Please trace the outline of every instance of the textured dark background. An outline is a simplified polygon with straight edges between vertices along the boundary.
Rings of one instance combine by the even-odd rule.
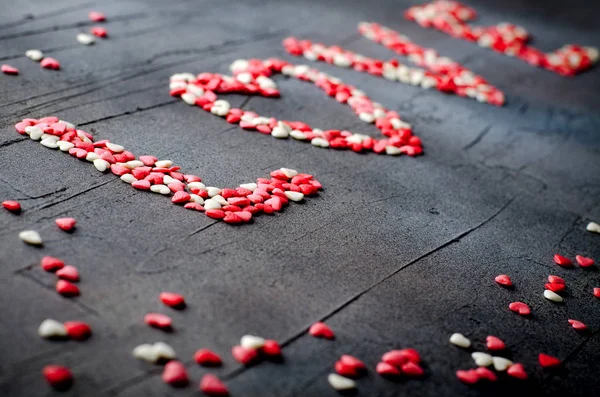
[[[383,352],[391,348],[414,347],[422,353],[427,373],[424,379],[393,383],[372,373],[357,383],[361,396],[597,395],[600,384],[600,333],[578,334],[566,324],[569,317],[584,321],[594,330],[600,329],[600,301],[592,296],[592,288],[600,285],[599,270],[562,269],[552,263],[552,254],[600,256],[599,236],[584,231],[587,222],[600,219],[600,70],[596,68],[575,78],[564,78],[403,20],[402,13],[413,1],[148,1],[0,0],[0,60],[20,68],[20,77],[0,76],[0,199],[20,199],[25,209],[21,217],[0,210],[0,396],[56,396],[45,384],[39,370],[49,362],[70,365],[77,380],[66,396],[190,396],[204,370],[189,361],[199,347],[210,347],[225,357],[225,366],[218,370],[235,396],[335,396],[325,379],[338,355],[349,352],[365,360],[372,369]],[[322,150],[291,140],[282,141],[243,131],[214,116],[168,97],[168,77],[175,72],[225,72],[233,59],[278,56],[300,64],[306,60],[286,55],[279,42],[289,34],[344,46],[367,55],[389,58],[394,54],[358,36],[355,25],[362,20],[386,24],[479,72],[507,93],[508,105],[500,108],[305,61],[365,90],[375,100],[401,113],[423,140],[426,155],[415,159]],[[271,217],[262,215],[250,225],[235,228],[177,207],[157,195],[136,191],[109,174],[100,174],[91,165],[22,138],[11,127],[21,118],[56,115],[138,153],[170,158],[211,185],[235,186],[283,166],[313,173],[326,187],[320,196]],[[478,8],[482,25],[508,21],[524,25],[535,37],[536,46],[548,51],[570,42],[599,46],[598,1],[520,1],[468,2]],[[251,98],[244,108],[325,128],[348,128],[357,132],[378,133],[314,86],[279,76],[282,99]],[[466,387],[455,378],[454,371],[474,367],[469,354],[447,343],[451,332],[466,333],[480,350],[486,334],[498,335],[508,343],[511,357],[527,366],[530,382],[506,380],[490,386]],[[140,343],[167,340],[187,363],[195,386],[174,391],[160,381],[160,368],[132,359],[131,349]],[[247,332],[285,342],[285,364],[266,363],[241,371],[228,352]],[[53,291],[55,278],[36,266],[42,255],[61,257],[80,268],[82,297],[64,300]],[[44,318],[89,321],[95,335],[86,343],[42,341],[37,335],[37,327]],[[107,13],[110,38],[87,48],[77,43],[74,35],[89,28],[87,13],[93,8]],[[569,285],[565,303],[557,306],[541,297],[548,274],[562,275]],[[147,311],[166,312],[174,318],[175,332],[169,335],[147,327],[141,319]],[[28,48],[40,48],[63,63],[61,72],[45,70],[22,55]],[[184,293],[190,307],[177,313],[159,304],[157,294],[164,289]],[[326,319],[338,336],[334,343],[303,335],[310,323]],[[540,351],[563,358],[566,369],[558,374],[546,374],[536,363]],[[19,230],[36,228],[47,241],[41,250],[18,241]],[[52,221],[63,215],[77,218],[78,229],[72,236],[59,231]],[[534,316],[524,319],[506,308],[514,299],[530,303]],[[493,284],[499,273],[508,273],[517,285],[511,292]],[[248,98],[232,95],[232,103],[237,106]]]

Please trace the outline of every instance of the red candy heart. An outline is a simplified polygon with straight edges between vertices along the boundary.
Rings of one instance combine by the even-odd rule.
[[[190,199],[190,194],[184,191],[176,191],[171,200],[174,203],[179,204],[188,202]]]
[[[341,361],[337,361],[335,364],[335,371],[339,374],[345,377],[351,377],[349,378],[358,377],[359,373],[358,369]]]
[[[497,381],[497,377],[495,373],[489,369],[485,367],[480,367],[476,369],[475,370],[475,374],[476,373],[479,379],[486,379],[490,381]]]
[[[42,259],[40,264],[42,268],[46,271],[50,272],[54,272],[58,270],[63,268],[65,265],[63,261],[57,258],[50,256],[44,256]]]
[[[278,342],[274,340],[266,340],[261,350],[262,353],[268,356],[273,357],[281,357],[282,353],[281,348]]]
[[[17,201],[11,200],[7,200],[2,202],[2,206],[9,211],[13,212],[14,213],[20,213],[21,209],[21,204]]]
[[[131,185],[135,188],[143,190],[149,190],[151,186],[150,182],[146,180],[140,180],[133,182]]]
[[[76,340],[80,341],[88,339],[92,333],[91,327],[87,324],[83,322],[77,321],[66,321],[64,325],[70,338]]]
[[[580,255],[577,255],[576,258],[577,263],[582,267],[586,268],[587,267],[591,267],[593,264],[594,266],[595,261],[591,258],[584,257]]]
[[[159,313],[149,313],[144,316],[144,321],[149,325],[153,327],[166,330],[170,329],[172,325],[172,321],[170,317],[166,315]]]
[[[220,381],[218,377],[212,374],[205,374],[202,378],[200,384],[200,390],[205,394],[209,396],[214,397],[228,396],[229,394],[227,387]]]
[[[376,367],[376,372],[381,375],[384,376],[397,376],[401,375],[401,373],[399,369],[392,365],[388,363],[384,362],[379,362]]]
[[[600,298],[600,288],[596,287],[594,288],[593,289],[593,293],[595,297]]]
[[[512,286],[513,284],[509,276],[507,275],[499,275],[495,277],[496,284],[497,283],[504,286]]]
[[[345,354],[341,356],[339,361],[357,370],[364,370],[366,369],[366,365],[359,359],[353,356]]]
[[[489,335],[491,336],[487,336],[486,340],[486,344],[488,349],[494,351],[500,350],[504,350],[506,347],[505,343],[499,338],[494,336]]]
[[[545,285],[545,289],[555,292],[557,292],[557,293],[565,290],[566,286],[565,284],[550,283],[546,283]]]
[[[479,380],[479,376],[475,370],[471,369],[472,370],[460,370],[456,371],[456,375],[461,382],[468,384],[475,384]]]
[[[0,68],[1,71],[6,74],[13,75],[17,75],[19,74],[19,70],[16,68],[7,64],[3,64]]]
[[[75,282],[79,281],[79,275],[78,271],[76,267],[69,265],[67,265],[57,271],[56,270],[56,274],[59,278],[70,281]]]
[[[78,287],[70,282],[65,280],[59,280],[56,285],[56,291],[61,295],[67,297],[71,297],[80,295],[80,291]]]
[[[166,305],[173,308],[181,308],[185,307],[185,301],[183,296],[179,294],[170,292],[163,292],[159,294],[159,299]]]
[[[538,358],[539,360],[540,365],[544,368],[555,368],[561,365],[561,361],[557,358],[543,353],[540,353]]]
[[[162,374],[162,378],[164,382],[170,385],[178,387],[186,386],[190,382],[184,365],[180,362],[175,360],[170,360],[165,366]]]
[[[553,275],[549,275],[548,278],[549,283],[556,284],[561,284],[566,285],[565,280],[558,276]]]
[[[73,377],[71,371],[67,368],[62,366],[54,365],[49,365],[44,367],[42,371],[45,378],[48,383],[53,387],[57,389],[63,390],[68,388],[72,385]]]
[[[222,364],[222,360],[218,354],[208,349],[204,348],[198,350],[194,355],[194,359],[199,365],[208,366],[219,366]]]
[[[317,322],[312,325],[309,329],[309,334],[315,337],[330,339],[334,339],[335,337],[334,333],[333,332],[326,324],[321,322]]]
[[[528,315],[532,312],[531,311],[530,307],[526,304],[522,302],[514,302],[510,303],[509,308],[511,311],[519,313],[519,314],[524,316]]]
[[[76,220],[73,218],[59,218],[55,220],[56,225],[61,229],[68,232],[73,230],[76,224]]]
[[[424,373],[423,369],[417,364],[411,361],[409,361],[401,365],[401,372],[409,376],[416,376],[414,377],[422,376]]]
[[[248,349],[238,345],[237,345],[232,348],[232,355],[236,361],[244,365],[248,365],[258,358],[258,351],[255,349]]]
[[[582,322],[577,320],[569,319],[568,322],[575,330],[582,331],[587,329],[588,327]]]
[[[525,370],[523,365],[519,363],[518,363],[511,365],[507,370],[507,374],[510,376],[515,378],[524,380],[528,378],[528,375]]]
[[[573,265],[573,263],[570,259],[558,254],[556,254],[555,253],[554,258],[555,263],[563,267],[569,267]]]
[[[382,361],[387,363],[398,367],[407,362],[419,363],[421,359],[419,353],[414,349],[393,350],[386,353],[382,356]]]

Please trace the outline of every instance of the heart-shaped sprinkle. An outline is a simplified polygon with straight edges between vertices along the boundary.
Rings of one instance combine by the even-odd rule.
[[[217,376],[212,374],[205,374],[202,378],[200,384],[200,390],[205,394],[211,397],[219,397],[228,396],[229,394],[227,387],[223,384]]]
[[[106,17],[105,16],[102,12],[94,11],[90,11],[88,15],[88,17],[91,21],[96,22],[101,22],[106,21]]]
[[[163,292],[159,294],[159,299],[166,305],[173,308],[180,309],[185,307],[185,300],[183,296],[179,294],[171,292]]]
[[[335,364],[334,367],[336,372],[340,375],[346,377],[358,377],[359,373],[359,370],[353,366],[338,360]]]
[[[471,344],[471,341],[463,335],[459,333],[456,333],[452,334],[449,340],[451,344],[464,348],[469,348]]]
[[[76,224],[76,220],[73,218],[59,218],[55,220],[56,225],[61,229],[64,231],[68,232],[73,230]]]
[[[580,266],[585,268],[593,266],[595,262],[592,258],[585,257],[580,255],[576,255],[576,260],[577,262]]]
[[[172,202],[178,204],[185,203],[189,201],[191,197],[190,194],[184,191],[176,191],[172,198],[171,199]]]
[[[0,68],[0,69],[4,74],[11,75],[17,75],[19,74],[19,70],[16,68],[12,66],[7,64],[3,64]]]
[[[564,279],[558,276],[553,275],[549,275],[548,278],[549,283],[556,284],[561,284],[566,285],[566,283]]]
[[[479,379],[485,379],[491,381],[497,381],[497,377],[495,373],[489,369],[485,367],[480,367],[476,369],[475,370],[475,374],[476,373]]]
[[[593,289],[593,294],[596,298],[600,298],[600,288],[596,287],[594,288]]]
[[[587,330],[588,327],[582,322],[577,320],[571,319],[569,319],[568,322],[574,329],[580,331]]]
[[[573,265],[573,263],[570,259],[558,254],[555,254],[554,257],[554,262],[559,265],[563,267],[569,267]]]
[[[509,276],[507,275],[502,274],[495,277],[495,282],[501,285],[509,287],[509,286],[513,286],[513,284]]]
[[[139,180],[137,181],[136,181],[131,184],[134,188],[142,190],[149,190],[151,186],[150,182],[146,180]]]
[[[49,319],[45,319],[40,325],[38,329],[38,333],[40,337],[47,339],[54,339],[63,338],[68,336],[67,330],[63,324],[55,320]]]
[[[204,348],[198,350],[194,355],[194,359],[199,365],[206,366],[219,366],[222,364],[222,360],[219,355],[209,349]]]
[[[55,59],[50,57],[46,57],[42,59],[40,63],[41,67],[48,69],[57,70],[61,69],[60,68],[60,63]]]
[[[505,343],[500,338],[493,336],[489,335],[491,336],[487,336],[486,341],[486,345],[488,349],[493,351],[504,350],[506,347]]]
[[[143,344],[134,348],[132,352],[133,356],[138,359],[151,363],[157,362],[159,358],[158,352],[155,350],[153,345],[149,344]]]
[[[458,370],[456,373],[457,378],[462,382],[466,384],[476,384],[479,379],[479,377],[475,370],[471,369],[469,370]]]
[[[328,375],[328,382],[334,389],[339,391],[355,389],[356,387],[356,382],[353,380],[334,373]]]
[[[363,361],[353,356],[346,354],[345,354],[341,356],[339,361],[346,365],[347,365],[355,369],[360,371],[362,370],[366,370],[366,366]]]
[[[43,52],[39,50],[35,49],[30,49],[32,50],[27,50],[25,53],[26,57],[34,61],[38,62],[42,60],[43,58]]]
[[[54,272],[58,270],[63,268],[65,265],[63,261],[57,258],[49,256],[44,256],[42,259],[40,264],[43,269],[48,272]]]
[[[73,282],[76,282],[80,280],[79,274],[77,268],[71,265],[65,265],[65,266],[57,271],[56,270],[56,274],[59,278]]]
[[[396,367],[388,363],[384,362],[379,362],[376,367],[376,372],[381,375],[384,376],[400,376],[401,374],[400,370]]]
[[[493,362],[492,356],[486,353],[482,352],[473,352],[472,355],[471,355],[476,365],[480,367],[486,367],[492,364]]]
[[[2,206],[9,211],[17,214],[21,212],[21,206],[19,202],[18,201],[10,200],[6,200],[2,202]]]
[[[409,361],[401,365],[401,369],[402,373],[408,376],[419,377],[417,376],[422,376],[424,373],[423,369],[417,364],[411,361]]]
[[[107,30],[103,27],[93,27],[90,31],[90,33],[97,37],[104,38],[106,38],[108,34],[107,35]]]
[[[544,297],[549,300],[555,302],[560,303],[564,301],[564,300],[561,296],[550,290],[545,290],[543,294]]]
[[[172,386],[178,387],[182,387],[188,385],[189,379],[187,372],[184,365],[181,362],[174,360],[168,362],[165,366],[162,374],[162,378],[164,382]]]
[[[255,349],[251,349],[245,348],[239,345],[237,345],[232,348],[232,355],[236,361],[244,365],[248,365],[258,358],[258,351]]]
[[[79,321],[68,321],[63,324],[67,333],[70,338],[75,340],[82,341],[87,339],[91,336],[92,332],[91,327],[87,324],[83,322]]]
[[[545,289],[557,293],[565,290],[566,289],[566,285],[565,284],[551,283],[546,283],[545,285]]]
[[[519,363],[518,363],[511,365],[507,370],[507,374],[512,377],[519,379],[524,380],[528,378],[528,374],[527,374],[523,365]]]
[[[265,355],[274,358],[281,357],[282,355],[281,347],[277,341],[275,340],[266,340],[263,347],[262,346],[261,352]]]
[[[172,326],[172,321],[170,317],[166,315],[159,313],[149,313],[144,316],[144,321],[149,325],[153,327],[165,330],[170,330]]]
[[[152,345],[154,351],[159,359],[168,360],[172,360],[176,358],[176,354],[173,348],[169,345],[163,342],[157,342]]]
[[[245,335],[240,339],[240,344],[243,348],[248,349],[259,349],[263,347],[265,343],[265,339],[264,338],[252,335]]]
[[[333,332],[325,323],[321,322],[317,322],[312,325],[309,329],[309,334],[313,336],[319,338],[332,339],[336,338]]]
[[[71,385],[73,381],[73,377],[71,371],[67,367],[56,365],[48,365],[43,368],[42,372],[44,377],[49,384],[54,388],[60,390],[64,390],[68,389]]]
[[[509,368],[513,363],[512,361],[503,357],[499,357],[495,356],[492,358],[494,369],[497,371],[501,372],[507,370],[508,366]]]
[[[600,234],[600,224],[599,224],[595,222],[590,222],[586,227],[586,229],[587,231]]]
[[[561,361],[557,358],[543,353],[539,353],[538,359],[540,364],[543,368],[555,368],[561,365]]]
[[[35,245],[39,246],[43,245],[43,242],[40,235],[35,231],[31,230],[27,230],[19,233],[19,238],[26,243],[31,245]]]
[[[512,311],[524,316],[530,315],[531,311],[530,307],[526,304],[522,302],[513,302],[509,304],[509,309]]]
[[[67,297],[72,297],[80,295],[80,291],[78,287],[70,282],[65,280],[59,280],[56,285],[56,291],[61,295]]]

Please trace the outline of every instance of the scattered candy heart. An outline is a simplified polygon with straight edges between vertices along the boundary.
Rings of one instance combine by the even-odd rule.
[[[3,64],[0,68],[0,69],[4,74],[11,75],[17,75],[19,74],[19,70],[16,68],[7,64]]]
[[[500,338],[493,336],[489,335],[491,336],[487,336],[486,341],[486,345],[488,349],[493,351],[504,350],[506,347],[505,343]]]
[[[236,361],[244,365],[248,365],[254,362],[258,357],[258,351],[255,349],[251,349],[245,348],[239,345],[237,345],[232,348],[232,355]]]
[[[88,339],[92,333],[91,327],[87,324],[83,322],[79,321],[68,321],[63,324],[69,337],[72,339],[80,341]]]
[[[486,353],[482,352],[473,352],[472,355],[471,355],[476,365],[480,367],[486,367],[490,365],[492,365],[493,361],[492,356]]]
[[[564,301],[564,300],[561,296],[550,290],[545,290],[543,294],[544,297],[549,300],[555,302],[560,303]]]
[[[381,359],[382,361],[395,366],[399,367],[403,364],[410,361],[415,363],[419,363],[421,359],[419,353],[414,349],[408,349],[396,350],[392,350],[384,354]]]
[[[590,222],[586,227],[586,229],[587,231],[600,234],[600,224],[599,224],[595,222]]]
[[[73,376],[71,372],[67,367],[56,365],[48,365],[43,368],[42,372],[44,377],[49,384],[53,387],[59,390],[64,390],[70,387],[73,381]]]
[[[73,230],[76,224],[76,220],[73,218],[59,218],[55,220],[57,226],[64,231],[68,232]]]
[[[282,356],[281,346],[279,344],[276,340],[266,340],[261,350],[262,353],[268,357],[277,358]]]
[[[159,354],[153,345],[149,344],[143,344],[138,346],[133,349],[132,354],[135,358],[151,363],[156,363],[160,358]]]
[[[549,283],[555,284],[559,284],[566,285],[565,280],[558,276],[553,275],[549,275],[548,278]]]
[[[43,58],[43,52],[39,50],[35,49],[30,49],[32,50],[27,50],[25,54],[27,58],[37,62],[41,61]]]
[[[73,282],[76,282],[80,280],[79,273],[76,267],[69,265],[65,265],[65,266],[56,271],[56,274],[59,278]]]
[[[102,22],[106,21],[106,17],[105,16],[102,12],[94,11],[90,11],[88,15],[89,19],[94,22]]]
[[[511,365],[507,370],[507,374],[512,377],[519,379],[524,380],[528,378],[528,375],[525,370],[523,365],[519,363],[518,363]]]
[[[529,306],[526,304],[522,302],[513,302],[509,304],[509,309],[514,312],[516,312],[521,315],[526,316],[531,314],[531,310]]]
[[[417,376],[422,376],[424,373],[423,369],[417,364],[413,362],[409,361],[401,365],[401,369],[402,373],[408,376],[419,377]]]
[[[79,43],[86,45],[90,45],[94,43],[95,41],[94,37],[88,34],[84,33],[80,33],[78,34],[77,34],[76,38]]]
[[[561,365],[561,361],[557,358],[543,353],[539,353],[538,359],[540,364],[543,368],[555,368]]]
[[[60,63],[55,59],[50,57],[46,57],[41,60],[40,64],[42,68],[50,69],[55,70],[59,70],[60,68]]]
[[[497,381],[497,377],[496,374],[489,369],[485,367],[480,367],[476,369],[475,370],[475,371],[479,379],[485,379],[491,381]]]
[[[144,321],[149,325],[153,327],[165,330],[170,330],[172,326],[172,321],[170,317],[166,315],[159,313],[149,313],[144,316]]]
[[[166,305],[170,307],[178,309],[181,308],[185,307],[185,300],[183,296],[179,294],[171,292],[161,292],[159,296],[159,299]]]
[[[40,235],[35,231],[31,230],[27,230],[19,233],[19,238],[26,243],[31,245],[35,245],[39,246],[43,245],[43,242]]]
[[[328,381],[331,386],[336,390],[341,391],[355,389],[356,387],[356,382],[353,380],[334,373],[328,375]]]
[[[576,255],[576,260],[579,265],[584,268],[591,267],[595,262],[592,258],[584,257],[580,255]]]
[[[41,261],[40,265],[45,271],[50,272],[54,272],[58,270],[64,268],[65,264],[63,261],[58,258],[57,258],[50,256],[44,256]]]
[[[168,362],[165,366],[162,374],[162,378],[164,382],[172,386],[179,387],[185,386],[189,384],[189,380],[185,366],[181,362],[174,360]]]
[[[14,213],[17,214],[21,212],[21,206],[19,202],[14,200],[6,200],[2,202],[2,206],[9,211]]]
[[[451,344],[453,344],[459,347],[465,348],[469,348],[471,345],[471,341],[463,335],[459,333],[456,333],[452,334],[449,340]]]
[[[205,394],[212,397],[217,397],[228,396],[229,394],[227,387],[223,384],[217,376],[212,374],[205,374],[202,378],[200,384],[200,390]]]
[[[566,289],[566,285],[565,284],[553,283],[546,283],[545,285],[545,289],[549,290],[556,293],[563,291]]]
[[[335,337],[334,333],[333,332],[326,324],[321,322],[317,322],[312,325],[309,329],[309,334],[315,337],[329,339],[334,339]]]
[[[104,27],[93,27],[90,31],[94,36],[102,38],[106,38],[108,36],[107,31]]]
[[[219,355],[208,349],[204,348],[198,350],[194,355],[194,359],[199,365],[206,366],[219,366],[222,364],[222,360]]]
[[[593,293],[595,297],[600,298],[600,289],[599,287],[595,287],[594,289],[593,287]]]
[[[507,370],[513,363],[512,361],[503,357],[499,357],[496,356],[492,357],[492,362],[495,370],[501,372]]]
[[[577,320],[569,319],[568,322],[574,329],[580,331],[587,330],[588,327],[582,322]]]
[[[385,362],[379,362],[376,367],[376,372],[381,375],[384,376],[400,376],[401,372],[397,367]]]
[[[38,329],[38,333],[40,337],[47,339],[51,339],[62,338],[69,336],[67,330],[63,324],[55,320],[49,319],[45,319],[40,325]]]
[[[479,376],[475,370],[472,369],[468,370],[457,370],[456,375],[460,381],[466,384],[474,384],[478,382],[479,378]]]
[[[252,335],[245,335],[240,339],[240,344],[243,348],[248,349],[260,349],[264,346],[265,342],[264,338]]]
[[[563,267],[569,267],[573,265],[573,263],[570,259],[558,254],[555,254],[554,257],[554,262],[559,265]]]
[[[499,275],[495,277],[496,284],[497,283],[504,286],[512,286],[513,284],[509,276],[505,275]]]
[[[61,295],[67,297],[72,297],[80,295],[80,291],[78,287],[70,282],[65,280],[59,280],[56,285],[56,291]]]

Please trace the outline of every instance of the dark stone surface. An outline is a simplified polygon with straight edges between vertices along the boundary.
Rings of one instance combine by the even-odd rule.
[[[75,386],[64,396],[189,396],[205,370],[190,362],[194,350],[208,346],[224,356],[226,366],[213,372],[224,377],[234,396],[334,396],[326,378],[339,354],[352,353],[369,363],[370,375],[358,381],[358,396],[596,395],[600,384],[600,301],[590,293],[600,282],[598,268],[562,270],[551,262],[554,253],[600,257],[600,236],[585,232],[587,222],[600,219],[599,69],[566,79],[401,19],[411,1],[331,2],[254,1],[220,2],[135,0],[102,2],[1,0],[0,59],[21,69],[20,77],[0,76],[0,199],[20,199],[25,209],[20,217],[0,210],[0,396],[58,396],[45,385],[39,370],[48,363],[68,364],[76,375]],[[302,64],[304,60],[286,55],[279,42],[288,34],[310,38],[386,59],[394,55],[356,34],[356,23],[362,20],[383,23],[466,64],[506,92],[509,104],[502,109],[325,65],[312,64],[360,88],[388,108],[398,110],[423,140],[426,155],[415,159],[320,150],[292,140],[281,141],[240,130],[203,111],[174,102],[167,94],[168,77],[175,72],[225,71],[233,59],[277,56]],[[173,206],[166,199],[135,190],[86,164],[21,138],[11,126],[22,118],[55,115],[137,152],[172,159],[185,170],[202,176],[209,185],[237,185],[283,166],[313,173],[326,187],[320,196],[276,215],[259,217],[251,225],[235,228]],[[482,25],[508,20],[525,26],[534,36],[536,45],[548,51],[569,42],[600,45],[599,6],[588,1],[468,2],[477,7]],[[282,99],[252,98],[244,107],[263,114],[303,120],[315,126],[375,134],[377,130],[357,120],[349,109],[327,98],[312,85],[279,77]],[[452,332],[463,332],[481,349],[488,333],[506,340],[511,358],[523,363],[532,376],[528,382],[503,381],[490,386],[466,387],[455,378],[455,370],[474,367],[469,354],[447,343]],[[160,367],[136,361],[129,352],[136,344],[160,340],[168,341],[188,365],[194,386],[175,391],[160,381]],[[394,383],[375,375],[372,369],[384,351],[401,347],[415,347],[423,354],[426,378]],[[228,352],[247,332],[284,342],[284,364],[266,363],[241,371]],[[55,255],[80,268],[82,297],[67,300],[54,293],[54,277],[36,266],[42,255]],[[37,327],[44,318],[89,321],[95,334],[88,342],[48,342],[37,337]],[[87,48],[75,42],[75,34],[88,28],[87,13],[92,8],[107,13],[110,38]],[[541,297],[548,274],[564,276],[569,286],[565,304],[555,305]],[[62,72],[46,71],[21,55],[29,48],[41,48],[63,63]],[[175,332],[168,334],[146,327],[141,320],[147,311],[166,312],[174,318]],[[162,306],[156,297],[163,289],[184,293],[190,306],[179,313]],[[324,319],[338,335],[335,343],[305,336],[308,325]],[[566,370],[550,375],[536,365],[539,351],[563,358]],[[36,228],[47,242],[42,250],[29,247],[17,240],[19,230]],[[65,215],[76,217],[79,226],[73,235],[58,231],[52,220]],[[534,310],[530,320],[507,311],[509,301],[525,300]],[[492,280],[499,273],[510,274],[516,285],[514,290],[501,289]],[[566,322],[571,317],[587,323],[593,332],[578,335]],[[231,101],[238,106],[247,98],[236,96]]]

